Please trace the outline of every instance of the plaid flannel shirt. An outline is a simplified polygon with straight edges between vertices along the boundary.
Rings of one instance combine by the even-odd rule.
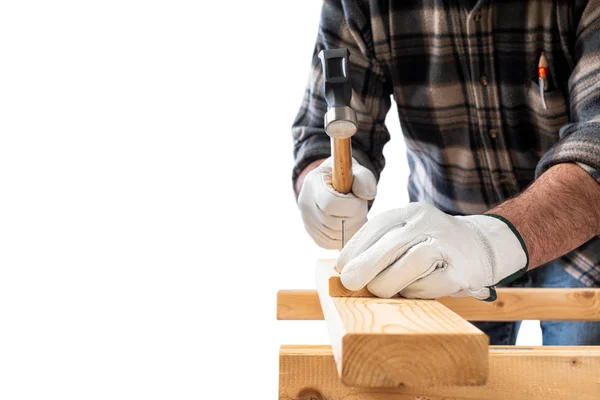
[[[522,192],[536,177],[557,163],[576,162],[600,183],[600,0],[479,0],[472,9],[472,0],[326,0],[323,6],[319,31],[308,85],[303,102],[292,128],[295,160],[293,181],[310,162],[330,156],[330,141],[323,128],[323,118],[327,107],[322,91],[322,71],[317,55],[321,49],[344,47],[349,48],[353,91],[352,107],[357,111],[359,128],[353,139],[353,156],[379,178],[385,163],[382,150],[389,137],[384,121],[394,95],[407,148],[410,172],[408,189],[411,201],[425,201],[452,215],[482,213],[505,200]],[[573,276],[589,286],[600,286],[600,237],[596,237],[558,260]],[[545,95],[547,109],[543,108],[538,85],[537,66],[543,51],[549,63],[549,88]]]

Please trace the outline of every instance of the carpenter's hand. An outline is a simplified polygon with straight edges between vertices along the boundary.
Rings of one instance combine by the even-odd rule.
[[[385,212],[377,216],[363,226],[345,247],[337,260],[336,269],[340,272],[343,285],[351,290],[359,290],[365,286],[376,296],[388,298],[399,293],[402,297],[433,299],[445,296],[472,296],[484,300],[495,300],[494,285],[511,281],[527,271],[528,257],[525,245],[516,229],[504,218],[488,215],[478,215],[462,217],[451,216],[426,203],[413,203],[405,207]]]
[[[371,171],[360,165],[357,161],[353,159],[352,171],[354,176],[352,192],[348,194],[342,194],[335,191],[332,186],[332,159],[328,158],[318,167],[308,173],[305,178],[298,199],[299,206],[306,230],[318,245],[327,249],[341,249],[341,230],[342,220],[345,220],[345,231],[347,241],[367,222],[368,201],[375,199],[377,182]]]

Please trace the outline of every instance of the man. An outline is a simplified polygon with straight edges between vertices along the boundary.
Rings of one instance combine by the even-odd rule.
[[[308,89],[293,128],[296,163],[293,177],[299,205],[307,231],[320,247],[341,248],[341,220],[345,220],[347,237],[353,236],[339,256],[336,266],[346,287],[355,290],[365,286],[380,297],[438,298],[444,296],[470,296],[493,302],[497,285],[528,287],[600,287],[600,74],[600,0],[423,0],[419,1],[329,0],[324,3]],[[323,129],[323,117],[326,110],[318,52],[324,48],[349,48],[353,91],[352,106],[358,114],[359,129],[353,138],[354,182],[350,195],[336,194],[331,185],[330,141]],[[367,222],[368,205],[375,197],[377,180],[385,164],[381,149],[390,137],[383,123],[394,95],[407,148],[410,171],[409,190],[411,205],[384,213]],[[543,340],[546,345],[600,345],[600,323],[568,322],[542,322]],[[515,344],[519,323],[477,323],[489,335],[492,344]],[[548,62],[548,71],[537,71],[541,59]]]

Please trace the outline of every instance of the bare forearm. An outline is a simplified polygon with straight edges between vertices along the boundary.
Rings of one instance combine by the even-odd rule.
[[[525,191],[520,195],[503,203],[488,212],[500,215],[511,221],[522,236],[529,252],[529,270],[563,255],[581,245],[600,233],[600,184],[576,164],[559,164],[549,169]]]

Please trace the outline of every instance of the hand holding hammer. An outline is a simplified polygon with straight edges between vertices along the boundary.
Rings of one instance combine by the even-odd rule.
[[[352,158],[351,137],[356,133],[358,125],[355,111],[350,107],[352,88],[349,73],[349,53],[347,49],[331,49],[322,51],[318,54],[323,66],[324,92],[328,107],[324,122],[325,131],[331,138],[331,157],[325,161],[317,168],[307,174],[300,192],[298,202],[306,229],[317,244],[328,249],[341,249],[346,239],[350,239],[367,220],[368,204],[376,195],[376,180],[373,174]]]

